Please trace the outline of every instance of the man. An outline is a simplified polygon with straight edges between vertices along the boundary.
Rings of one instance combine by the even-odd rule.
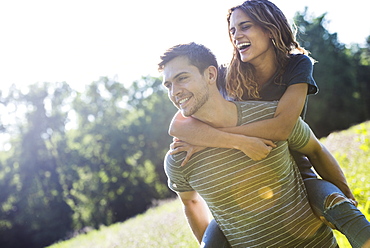
[[[337,247],[336,242],[330,229],[317,219],[312,212],[308,203],[302,180],[294,161],[289,153],[288,141],[279,141],[266,158],[259,161],[254,161],[248,157],[241,151],[233,149],[215,148],[208,148],[193,155],[185,167],[180,165],[185,157],[185,153],[171,155],[167,154],[165,160],[165,170],[169,180],[169,187],[178,194],[184,205],[187,218],[193,232],[200,243],[209,222],[207,205],[232,247]],[[217,61],[213,54],[204,46],[191,43],[173,47],[161,57],[160,68],[163,72],[163,84],[168,90],[169,98],[184,116],[190,116],[215,127],[227,127],[246,124],[252,122],[273,117],[278,102],[231,102],[224,99],[217,89]],[[307,154],[317,145],[317,141],[311,133],[309,127],[299,119],[289,139],[289,147]]]

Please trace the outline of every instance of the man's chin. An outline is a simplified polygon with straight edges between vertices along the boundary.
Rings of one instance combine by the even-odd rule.
[[[190,112],[183,109],[180,109],[181,114],[185,117],[190,117],[192,114]]]
[[[187,113],[182,111],[181,112],[184,118],[185,117],[189,117],[192,116]]]

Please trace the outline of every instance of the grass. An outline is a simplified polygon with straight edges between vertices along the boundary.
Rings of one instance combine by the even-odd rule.
[[[119,248],[123,247],[128,248],[151,248],[164,247],[175,248],[179,247],[194,248],[198,247],[197,243],[190,230],[184,216],[180,201],[172,199],[162,203],[160,206],[149,209],[146,213],[141,214],[122,223],[118,223],[107,227],[102,225],[99,230],[95,230],[91,231],[86,234],[82,234],[72,239],[49,246],[49,248]]]
[[[93,230],[85,234],[79,235],[72,239],[49,246],[49,248],[146,248],[166,247],[173,248],[194,248],[198,247],[197,243],[190,230],[183,213],[180,201],[172,199],[165,202],[156,207],[149,209],[146,213],[141,214],[122,223],[118,223],[107,227],[102,225],[99,230]],[[336,158],[345,173],[348,182],[355,196],[359,203],[359,208],[366,216],[369,221],[370,219],[370,145],[370,121],[359,125],[354,126],[347,130],[330,134],[328,137],[321,140]],[[335,230],[335,235],[341,248],[351,247],[345,237],[340,233]]]
[[[370,121],[354,126],[345,131],[331,133],[328,137],[321,139],[322,142],[334,156],[339,163],[346,176],[349,185],[359,204],[358,208],[362,211],[368,220],[370,220],[370,152]],[[344,235],[336,231],[335,232],[336,237],[341,248],[351,247]]]

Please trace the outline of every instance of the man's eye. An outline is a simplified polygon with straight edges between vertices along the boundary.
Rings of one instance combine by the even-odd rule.
[[[171,87],[171,83],[167,83],[163,85],[165,86],[164,87],[168,89]]]
[[[178,81],[183,81],[189,77],[184,76],[182,77],[177,78],[180,80]]]

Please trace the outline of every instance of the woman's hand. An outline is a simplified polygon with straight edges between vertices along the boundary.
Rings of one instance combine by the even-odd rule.
[[[277,146],[273,141],[260,138],[239,135],[239,144],[235,148],[242,151],[245,155],[252,159],[252,160],[257,161],[261,160],[267,157],[271,151],[271,150]]]
[[[171,143],[170,147],[171,151],[170,154],[172,155],[181,152],[185,151],[187,154],[181,165],[182,166],[184,166],[189,160],[193,154],[200,151],[205,149],[207,147],[195,146],[180,140],[176,138],[173,138],[173,143]]]

